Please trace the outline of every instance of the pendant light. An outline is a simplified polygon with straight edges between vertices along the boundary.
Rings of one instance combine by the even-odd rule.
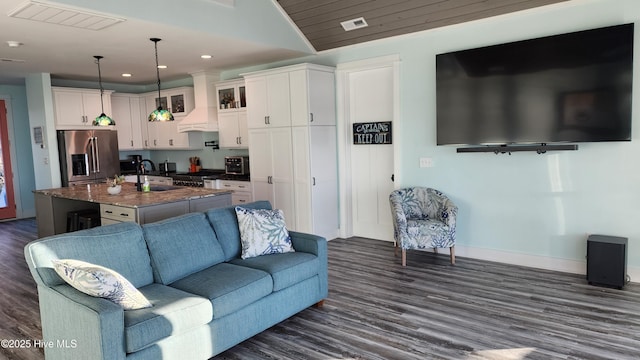
[[[174,117],[169,110],[163,109],[162,104],[160,100],[161,98],[160,91],[160,87],[161,81],[160,83],[159,68],[158,58],[157,43],[162,40],[159,38],[149,38],[155,45],[155,49],[156,69],[157,75],[158,97],[158,108],[149,114],[148,121],[152,122],[157,121],[173,121]]]
[[[101,109],[102,111],[100,115],[94,119],[93,124],[95,126],[104,126],[115,125],[115,121],[104,113],[103,94],[104,90],[102,84],[100,66],[100,60],[104,56],[94,56],[94,57],[98,66],[99,82],[100,91]]]

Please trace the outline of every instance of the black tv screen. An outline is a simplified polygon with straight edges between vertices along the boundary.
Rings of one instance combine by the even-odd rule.
[[[631,141],[632,76],[633,68],[633,24],[620,25],[447,53],[436,55],[437,145],[479,145],[614,141]]]

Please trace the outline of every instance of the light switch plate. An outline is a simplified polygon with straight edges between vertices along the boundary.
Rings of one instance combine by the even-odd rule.
[[[428,157],[422,157],[424,158],[420,158],[420,167],[423,168],[428,168],[433,167],[433,162],[432,158]]]

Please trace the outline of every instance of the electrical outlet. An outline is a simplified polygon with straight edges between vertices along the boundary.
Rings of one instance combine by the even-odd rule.
[[[420,167],[423,168],[428,168],[433,167],[433,162],[432,158],[428,157],[422,157],[424,158],[420,158]]]

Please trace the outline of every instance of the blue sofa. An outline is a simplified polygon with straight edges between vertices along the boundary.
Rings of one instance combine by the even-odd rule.
[[[193,213],[141,226],[134,223],[122,223],[43,238],[25,245],[25,256],[32,275],[37,283],[44,343],[53,344],[45,349],[46,359],[208,359],[314,304],[321,305],[328,293],[327,272],[327,242],[323,237],[290,231],[294,252],[241,259],[241,243],[234,206]],[[52,260],[65,258],[77,259],[113,269],[130,281],[154,306],[138,310],[126,310],[109,300],[84,294],[64,282],[53,269]],[[249,208],[271,209],[270,203],[263,201],[244,205]]]

